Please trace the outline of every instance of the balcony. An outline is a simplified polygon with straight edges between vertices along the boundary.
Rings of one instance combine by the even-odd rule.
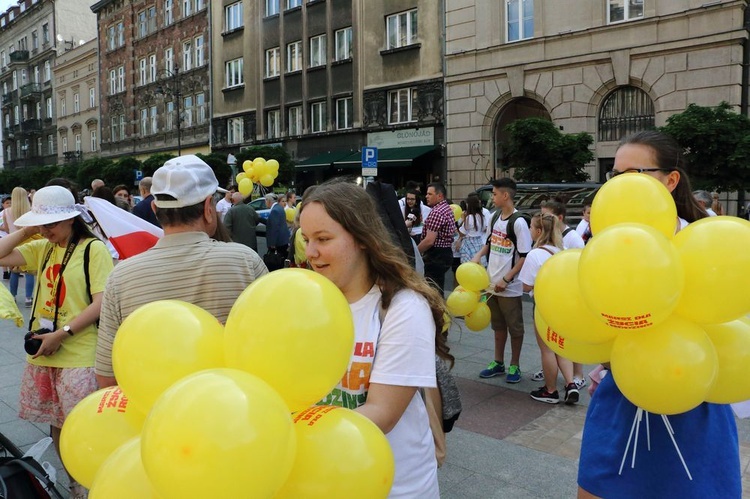
[[[5,94],[2,95],[2,107],[8,106],[12,104],[14,95],[13,91],[9,93]]]
[[[23,121],[21,125],[21,129],[22,133],[32,133],[41,131],[41,120],[37,119],[31,119]]]
[[[29,50],[17,50],[10,53],[10,60],[11,64],[14,63],[18,63],[27,62],[29,58]]]
[[[81,161],[83,157],[82,151],[68,151],[63,153],[63,156],[65,163],[76,163]]]
[[[24,85],[20,89],[20,95],[21,99],[28,99],[39,100],[41,97],[42,88],[40,84],[36,83],[32,83]]]

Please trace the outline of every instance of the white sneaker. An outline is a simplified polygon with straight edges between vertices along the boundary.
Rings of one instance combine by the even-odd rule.
[[[579,390],[584,387],[586,386],[587,382],[584,376],[584,378],[573,377],[573,381]]]
[[[544,379],[544,375],[543,370],[539,370],[530,376],[531,380],[536,382],[543,381]]]

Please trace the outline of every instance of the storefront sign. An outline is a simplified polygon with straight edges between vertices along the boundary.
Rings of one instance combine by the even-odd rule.
[[[367,136],[367,145],[371,147],[376,147],[380,149],[384,149],[419,146],[431,146],[435,144],[434,131],[433,127],[425,128],[402,129],[398,130],[369,133]]]

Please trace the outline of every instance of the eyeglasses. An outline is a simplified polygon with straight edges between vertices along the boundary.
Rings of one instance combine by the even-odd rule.
[[[606,172],[605,176],[606,180],[610,180],[615,177],[622,174],[627,173],[643,173],[659,171],[667,172],[671,172],[671,169],[663,168],[636,168],[623,171],[618,171],[614,169]]]
[[[55,222],[41,225],[42,228],[50,230],[55,228],[60,222],[60,221],[56,222]]]
[[[407,196],[406,201],[416,201],[416,198],[410,197],[412,198],[408,197]]]

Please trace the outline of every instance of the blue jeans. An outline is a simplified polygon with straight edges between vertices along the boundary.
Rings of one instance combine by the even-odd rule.
[[[26,272],[24,275],[25,283],[26,298],[28,299],[32,298],[35,280],[35,276]],[[15,298],[17,294],[20,274],[16,272],[11,272],[10,279],[10,292]]]

